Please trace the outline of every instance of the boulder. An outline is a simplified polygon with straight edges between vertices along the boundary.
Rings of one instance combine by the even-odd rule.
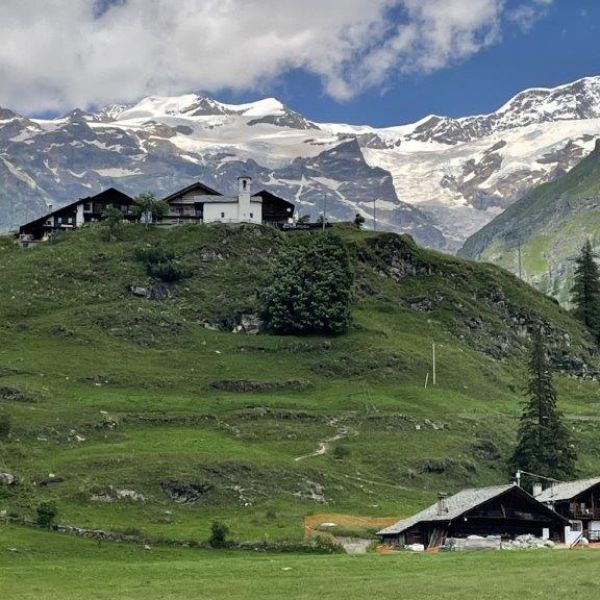
[[[10,486],[16,485],[18,482],[18,478],[13,474],[9,472],[0,471],[0,484],[2,484]]]

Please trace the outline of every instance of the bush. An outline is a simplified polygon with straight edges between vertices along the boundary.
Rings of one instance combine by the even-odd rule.
[[[176,259],[174,251],[161,244],[156,245],[144,248],[137,248],[134,253],[136,260],[143,263],[149,276],[167,283],[174,283],[190,276],[190,270],[179,263]]]
[[[49,529],[52,527],[58,514],[57,508],[55,504],[51,502],[43,502],[38,505],[36,510],[37,516],[36,523],[41,527],[45,527]]]
[[[211,526],[211,535],[209,539],[209,545],[214,548],[223,548],[227,546],[227,536],[229,533],[229,527],[225,523],[218,521],[214,521]]]
[[[115,207],[109,206],[102,215],[102,236],[103,240],[109,242],[120,239],[122,237],[123,229],[123,223],[124,217],[122,211]]]
[[[361,229],[365,222],[365,218],[360,213],[356,213],[355,219],[354,220],[354,224],[357,229]]]
[[[272,331],[285,334],[314,333],[339,334],[345,332],[350,323],[350,309],[354,276],[348,252],[342,241],[333,235],[320,233],[304,237],[284,251],[275,262],[270,283],[261,296],[263,318],[267,328]]]
[[[6,439],[9,437],[11,430],[11,420],[9,415],[3,414],[0,417],[0,439]]]
[[[339,460],[341,460],[349,457],[351,453],[349,448],[346,446],[342,445],[338,445],[334,447],[333,454],[334,459]]]

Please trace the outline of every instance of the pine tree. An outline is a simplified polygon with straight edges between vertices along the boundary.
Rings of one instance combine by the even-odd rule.
[[[582,321],[594,336],[597,342],[600,343],[600,275],[598,267],[593,257],[592,246],[588,239],[582,249],[580,254],[576,260],[576,265],[574,283],[572,290],[572,301],[575,306],[575,314],[578,319]]]
[[[510,461],[510,468],[513,473],[518,469],[539,475],[560,480],[572,478],[575,473],[576,454],[571,435],[563,421],[562,416],[557,407],[557,395],[553,384],[551,369],[542,330],[535,333],[529,363],[530,378],[528,382],[525,402],[519,428],[517,445]]]

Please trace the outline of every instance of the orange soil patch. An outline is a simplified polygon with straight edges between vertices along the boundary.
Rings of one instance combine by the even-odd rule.
[[[315,529],[323,523],[334,523],[341,527],[383,528],[392,525],[402,518],[397,516],[393,517],[371,517],[345,514],[331,513],[320,513],[304,517],[304,528],[306,537],[310,538],[315,535]],[[334,533],[334,527],[330,533]],[[320,531],[316,533],[324,533]]]

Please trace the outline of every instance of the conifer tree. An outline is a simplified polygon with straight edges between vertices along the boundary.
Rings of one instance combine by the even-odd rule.
[[[580,254],[576,260],[576,265],[574,283],[572,290],[572,301],[575,306],[575,314],[577,318],[583,322],[590,331],[598,343],[600,343],[600,275],[598,267],[594,259],[591,242],[587,240],[582,249]]]
[[[518,434],[518,442],[510,461],[510,468],[513,474],[517,469],[559,480],[572,478],[575,473],[575,465],[577,457],[571,434],[565,425],[562,416],[557,407],[557,395],[553,384],[550,363],[543,337],[543,330],[535,333],[529,361],[529,379],[526,391],[527,400],[524,404]]]

